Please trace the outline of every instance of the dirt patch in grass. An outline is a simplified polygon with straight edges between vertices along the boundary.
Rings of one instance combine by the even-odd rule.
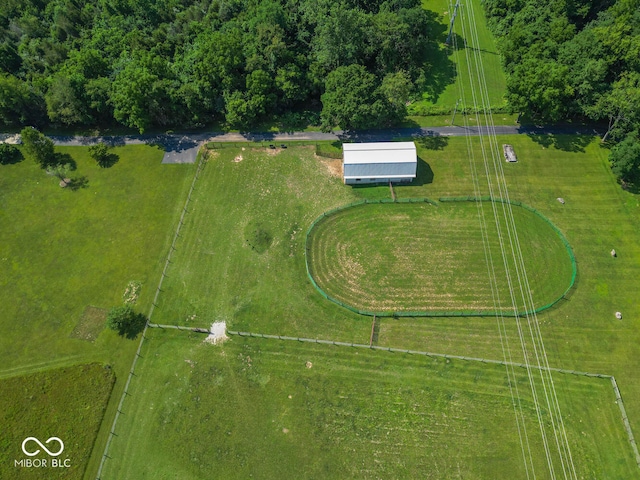
[[[90,342],[94,342],[103,329],[104,329],[107,316],[107,309],[100,308],[92,306],[87,306],[84,311],[79,321],[69,336],[71,338],[76,338]]]
[[[340,178],[343,174],[343,167],[341,159],[327,159],[323,157],[320,157],[316,155],[316,157],[323,165],[328,171],[330,176]]]

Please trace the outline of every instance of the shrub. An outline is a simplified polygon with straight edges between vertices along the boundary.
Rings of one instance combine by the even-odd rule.
[[[124,336],[130,339],[134,339],[144,328],[148,319],[142,314],[136,313],[130,305],[122,305],[124,306],[115,307],[110,310],[107,316],[107,326],[112,330],[116,331],[119,335]]]
[[[20,162],[23,158],[23,156],[19,149],[15,146],[10,144],[2,143],[0,146],[0,164],[11,164]]]

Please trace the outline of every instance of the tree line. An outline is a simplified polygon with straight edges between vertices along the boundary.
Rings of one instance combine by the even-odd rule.
[[[498,38],[498,47],[502,56],[507,75],[507,99],[513,111],[525,112],[540,122],[554,122],[584,119],[603,122],[607,128],[602,140],[615,143],[610,156],[614,173],[625,183],[640,183],[640,0],[485,0],[485,8],[491,29]]]
[[[155,127],[200,127],[217,120],[233,128],[245,128],[275,116],[307,122],[309,112],[315,112],[324,127],[363,128],[393,123],[406,116],[405,103],[429,77],[429,57],[440,48],[430,33],[436,21],[435,14],[424,10],[418,0],[0,0],[0,122],[7,126],[81,126],[119,124],[142,131]]]

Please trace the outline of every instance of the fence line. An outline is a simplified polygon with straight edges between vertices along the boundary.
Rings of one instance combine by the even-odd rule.
[[[637,464],[640,468],[640,453],[638,450],[637,444],[634,437],[629,420],[628,419],[624,405],[616,380],[613,374],[610,378],[616,397],[616,402],[620,409],[625,429],[627,433],[629,442],[633,450]]]
[[[227,334],[236,336],[293,341],[307,343],[312,343],[360,348],[415,355],[420,355],[439,358],[460,360],[490,364],[528,368],[526,367],[542,370],[582,376],[602,378],[610,378],[611,375],[556,368],[552,367],[548,368],[542,366],[530,365],[514,362],[507,362],[500,360],[489,359],[439,353],[407,349],[401,349],[397,348],[338,341],[285,336],[227,330]]]
[[[191,195],[194,189],[197,180],[205,162],[201,156],[189,191],[175,233],[155,294],[149,313],[135,356],[133,360],[127,380],[115,414],[114,420],[110,431],[96,476],[96,480],[100,480],[105,461],[108,457],[108,453],[112,438],[116,435],[115,430],[119,417],[122,412],[122,408],[125,398],[128,394],[128,390],[133,376],[137,360],[140,356],[141,349],[145,339],[147,330],[152,325],[149,321],[154,311],[164,278],[172,255],[175,250],[175,245],[189,204],[191,199]]]
[[[327,217],[337,214],[348,209],[367,204],[406,203],[427,203],[437,206],[438,203],[427,198],[402,198],[394,199],[362,200],[351,203],[326,211],[313,221],[306,233],[305,242],[305,264],[308,278],[313,286],[324,298],[337,304],[344,308],[360,315],[384,317],[494,317],[499,312],[485,311],[375,311],[360,310],[329,295],[318,285],[313,276],[313,270],[310,264],[311,240],[311,234],[316,225]],[[552,302],[532,310],[526,310],[517,312],[509,311],[502,312],[502,316],[509,317],[523,316],[535,313],[539,313],[552,307],[562,300],[573,287],[577,277],[577,265],[572,248],[562,233],[549,219],[532,207],[517,201],[508,201],[500,198],[468,196],[464,197],[442,197],[438,200],[443,203],[448,202],[486,201],[514,204],[532,212],[549,224],[561,240],[570,258],[572,269],[572,277],[569,285],[565,291]]]

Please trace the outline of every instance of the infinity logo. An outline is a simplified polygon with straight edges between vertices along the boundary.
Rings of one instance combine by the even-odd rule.
[[[64,448],[64,444],[60,438],[56,437],[51,437],[44,443],[48,444],[52,441],[56,441],[59,442],[60,448],[58,452],[52,452],[43,444],[35,437],[27,437],[22,443],[22,451],[28,456],[34,456],[41,452],[39,449],[34,452],[28,452],[25,446],[27,442],[32,441],[36,443],[49,455],[54,457],[59,455],[63,452]]]

